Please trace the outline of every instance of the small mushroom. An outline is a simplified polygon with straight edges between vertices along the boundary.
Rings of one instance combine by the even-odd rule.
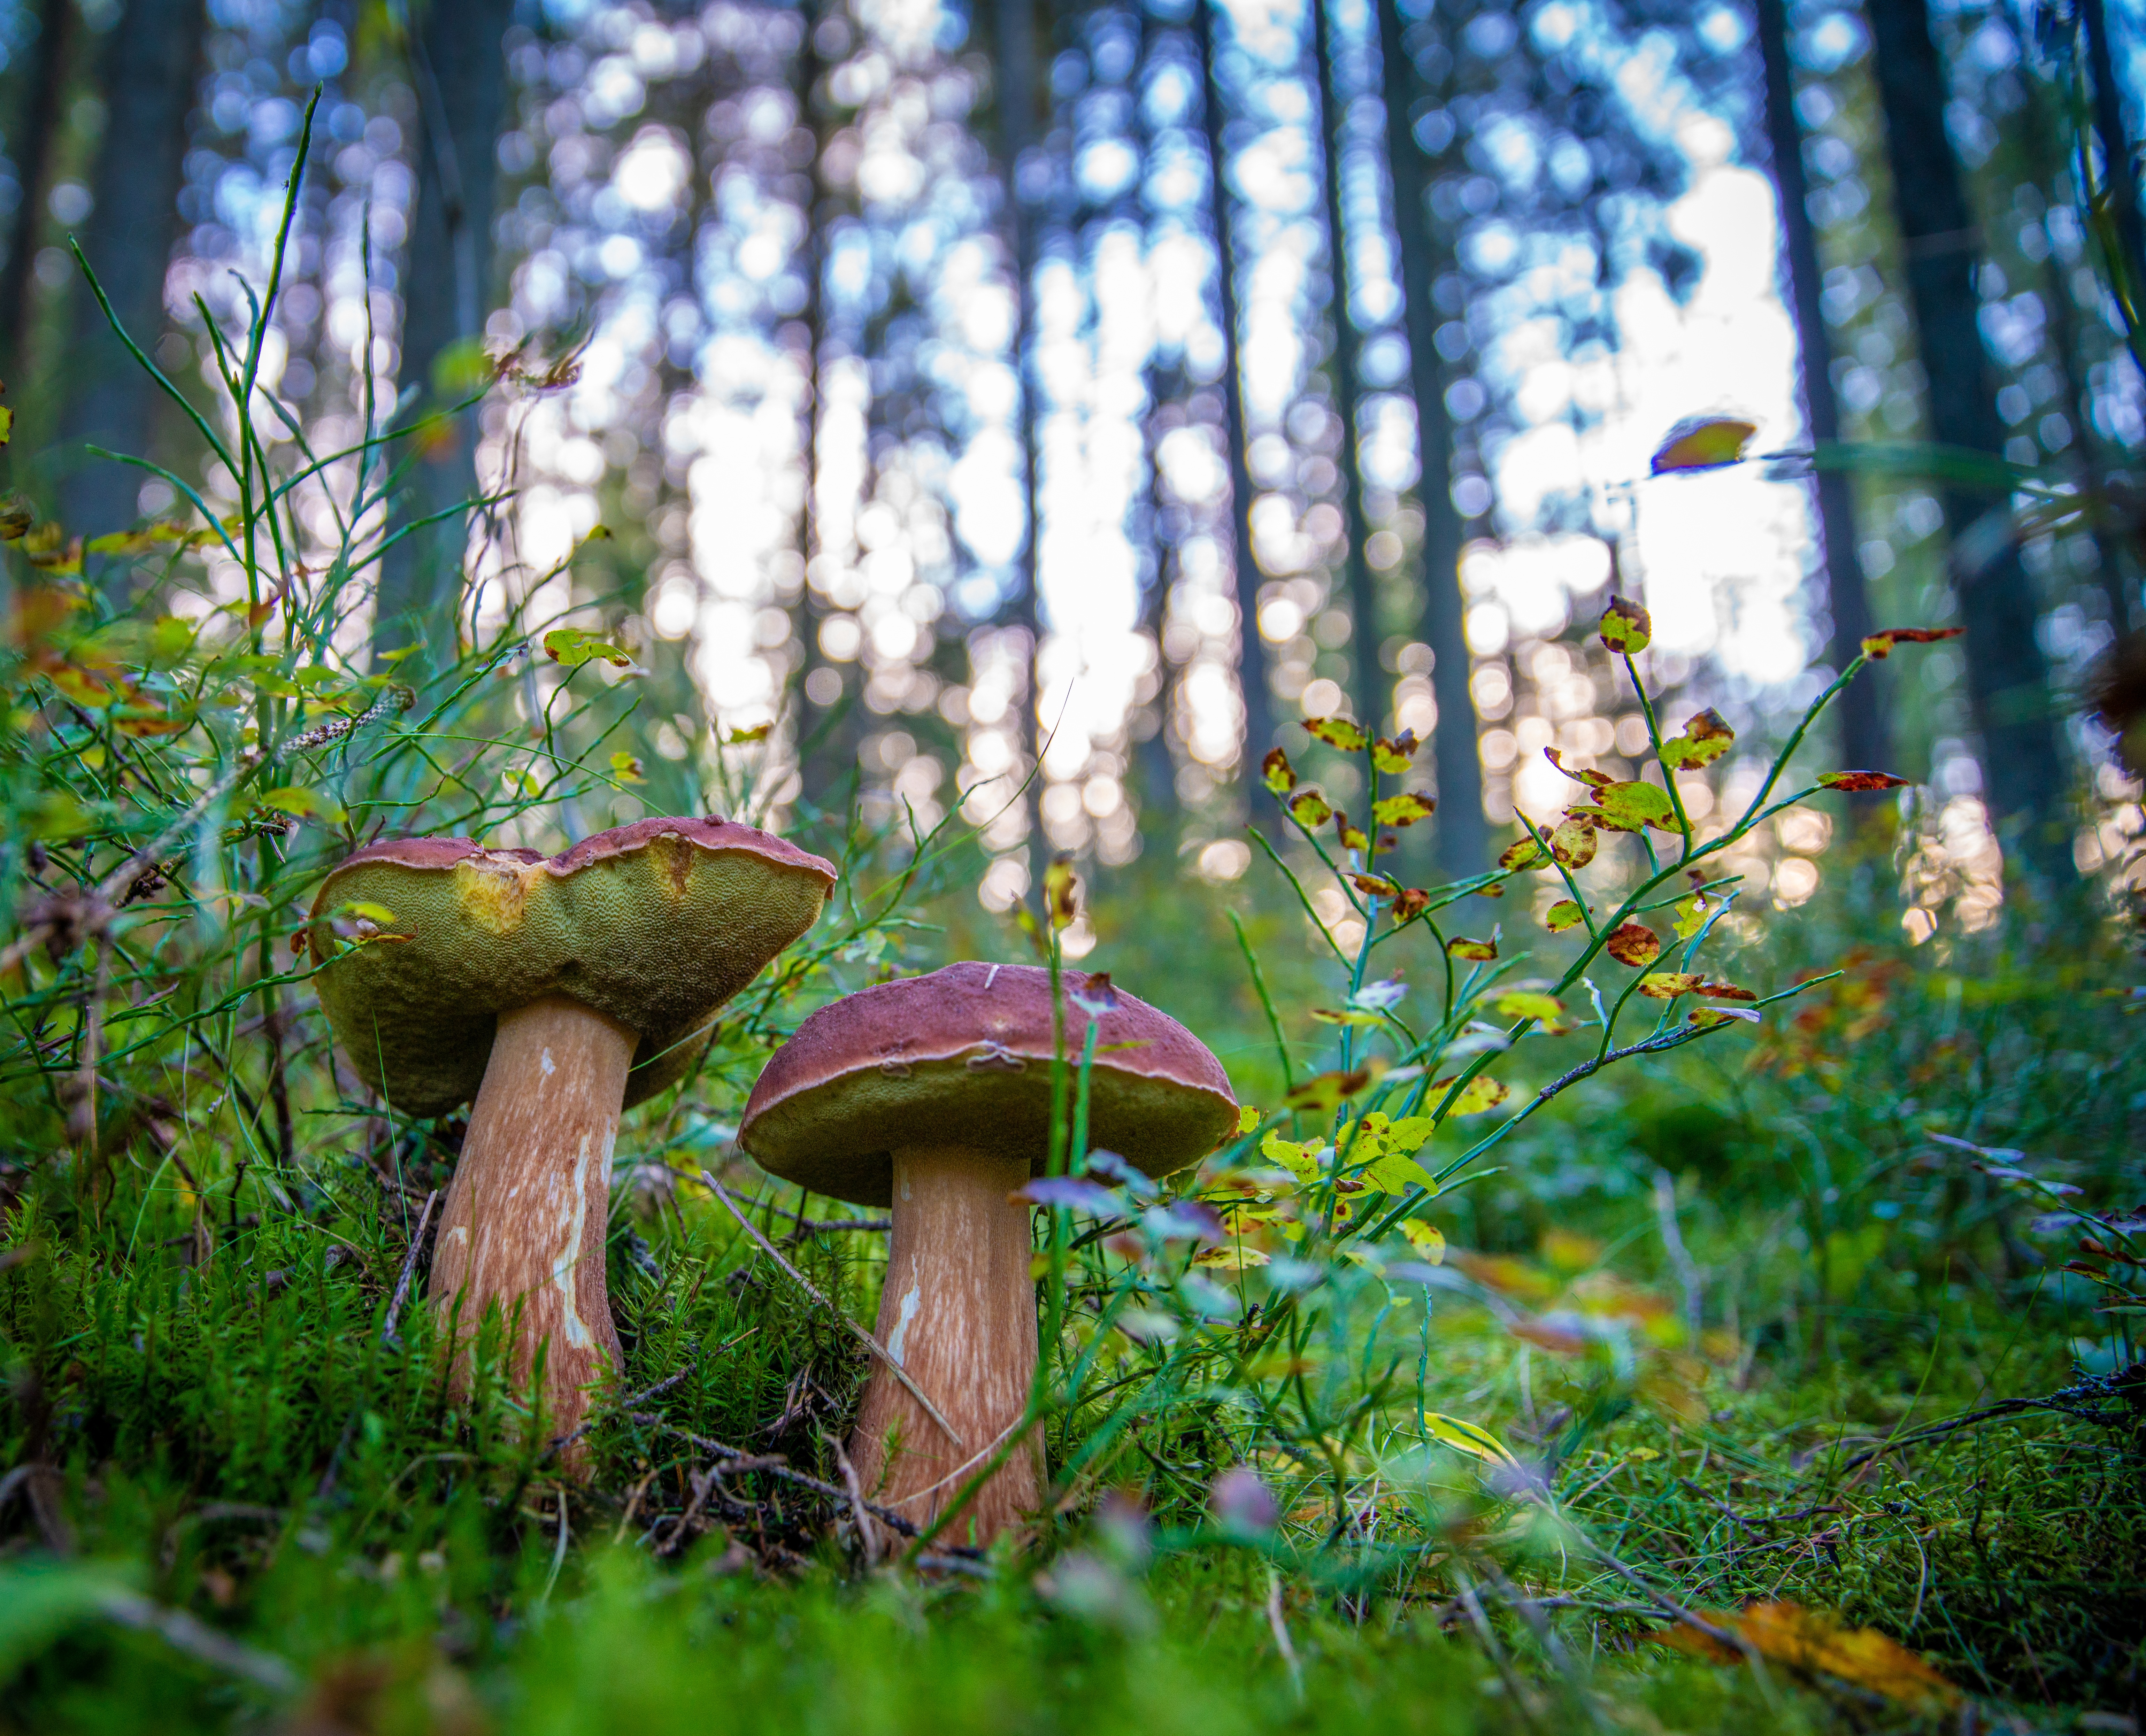
[[[621,1361],[604,1280],[609,1175],[620,1112],[680,1079],[692,1066],[712,1014],[817,919],[836,875],[831,865],[755,828],[718,820],[655,818],[596,834],[551,859],[526,850],[488,851],[466,839],[390,840],[364,847],[332,871],[314,903],[307,943],[323,964],[315,983],[336,1035],[356,1071],[403,1114],[433,1117],[474,1100],[458,1165],[445,1200],[429,1290],[443,1327],[459,1317],[456,1385],[467,1389],[469,1342],[489,1304],[521,1312],[512,1363],[517,1382],[529,1379],[538,1345],[548,1343],[541,1398],[547,1434],[571,1434],[587,1414],[587,1387]]]
[[[750,1095],[739,1142],[770,1172],[807,1190],[865,1206],[892,1206],[891,1247],[876,1327],[880,1344],[945,1421],[943,1427],[883,1365],[873,1369],[849,1450],[865,1489],[920,1527],[929,1525],[1016,1427],[1029,1400],[1039,1350],[1030,1206],[1017,1191],[1046,1168],[1051,1133],[1053,1029],[1049,973],[1040,967],[960,963],[923,976],[868,988],[816,1011],[771,1060]],[[1065,978],[1066,1050],[1080,1056],[1093,1009],[1100,1030],[1090,1080],[1090,1138],[1154,1176],[1180,1169],[1211,1150],[1235,1123],[1237,1105],[1220,1062],[1180,1024],[1098,978]],[[1040,1467],[1034,1439],[1021,1443],[954,1523],[962,1538],[982,1543],[1040,1502]]]

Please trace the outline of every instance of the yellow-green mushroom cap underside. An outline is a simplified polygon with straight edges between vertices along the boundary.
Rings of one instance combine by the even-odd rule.
[[[355,1070],[403,1114],[442,1115],[472,1099],[485,1074],[498,1016],[550,994],[566,995],[640,1034],[625,1100],[631,1105],[675,1082],[692,1065],[716,1010],[816,920],[836,877],[833,865],[751,826],[719,820],[663,818],[641,821],[591,836],[551,859],[524,850],[488,851],[463,838],[384,841],[362,849],[331,872],[315,901],[307,937],[322,966],[313,980],[337,1036]]]

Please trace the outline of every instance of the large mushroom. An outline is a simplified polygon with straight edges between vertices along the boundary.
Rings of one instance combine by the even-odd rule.
[[[444,1205],[429,1289],[437,1314],[460,1333],[454,1380],[467,1385],[469,1343],[490,1304],[520,1315],[512,1364],[518,1383],[529,1380],[538,1345],[548,1344],[540,1399],[547,1434],[571,1434],[586,1415],[589,1388],[621,1359],[607,1301],[604,1257],[610,1167],[620,1112],[676,1080],[691,1066],[712,1014],[817,919],[836,876],[832,865],[756,828],[719,820],[654,817],[598,833],[551,859],[526,850],[488,851],[464,838],[384,841],[363,848],[332,870],[314,903],[309,934],[321,1001],[353,1068],[400,1112],[436,1116],[474,1100],[461,1156]]]
[[[1041,967],[960,963],[923,976],[864,989],[811,1015],[761,1074],[741,1121],[740,1144],[770,1172],[812,1193],[892,1210],[892,1240],[876,1329],[881,1344],[944,1420],[943,1427],[883,1365],[874,1368],[849,1450],[866,1491],[920,1526],[928,1525],[1007,1439],[1027,1406],[1039,1351],[1029,1205],[1017,1191],[1045,1169],[1050,1141],[1054,1035],[1049,972]],[[1235,1124],[1237,1104],[1217,1059],[1180,1024],[1129,995],[1074,973],[1064,980],[1066,1052],[1080,1056],[1095,1005],[1098,1040],[1090,1080],[1089,1136],[1153,1176],[1179,1170],[1211,1150]],[[981,1543],[1038,1504],[1040,1469],[1034,1439],[1021,1442],[954,1523],[961,1539]]]

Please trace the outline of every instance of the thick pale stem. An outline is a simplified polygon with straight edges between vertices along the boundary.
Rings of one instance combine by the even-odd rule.
[[[958,1147],[906,1147],[892,1152],[894,1195],[889,1266],[877,1319],[876,1336],[961,1437],[952,1441],[883,1366],[875,1365],[849,1450],[866,1495],[925,1529],[1005,1442],[1028,1404],[1038,1353],[1029,1206],[1008,1200],[1029,1179],[1029,1163]],[[1036,1508],[1040,1501],[1038,1446],[1031,1433],[941,1535],[948,1543],[981,1544]]]
[[[471,1349],[487,1309],[495,1300],[508,1319],[522,1304],[511,1365],[517,1384],[529,1381],[538,1345],[548,1345],[540,1399],[545,1437],[572,1432],[587,1415],[590,1386],[618,1369],[621,1354],[610,1314],[604,1268],[609,1170],[636,1033],[576,1000],[555,994],[502,1015],[444,1210],[428,1290],[444,1331],[459,1308],[453,1387],[459,1395],[469,1390]],[[583,1463],[586,1454],[569,1449],[569,1464]]]

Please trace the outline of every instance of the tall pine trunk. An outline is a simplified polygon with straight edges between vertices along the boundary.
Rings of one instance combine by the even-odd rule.
[[[403,313],[399,393],[417,392],[417,415],[427,415],[457,401],[435,392],[435,367],[452,346],[482,337],[491,273],[497,141],[506,98],[505,37],[513,0],[433,0],[411,47],[419,118],[417,200],[402,264]],[[407,469],[399,519],[407,526],[433,520],[397,542],[382,562],[377,596],[373,642],[382,651],[422,638],[442,666],[454,657],[470,517],[457,507],[476,496],[477,417],[472,411],[426,432]]]
[[[117,319],[137,344],[152,352],[167,322],[164,295],[167,267],[182,226],[177,204],[205,32],[203,0],[129,0],[106,48],[102,77],[107,117],[93,177],[93,208],[81,238],[82,251]],[[87,454],[87,446],[139,456],[150,444],[160,389],[121,343],[87,283],[77,282],[72,294],[68,389],[57,424],[64,472],[59,485],[60,516],[70,531],[92,536],[122,528],[136,520],[142,472]],[[108,584],[121,582],[129,566],[115,560],[99,577]]]
[[[1839,418],[1831,374],[1832,352],[1822,309],[1822,276],[1809,207],[1802,131],[1796,115],[1786,0],[1756,0],[1756,22],[1764,58],[1766,124],[1781,214],[1790,301],[1798,334],[1806,423],[1813,441],[1829,445],[1840,438]],[[1831,620],[1830,659],[1837,670],[1858,656],[1860,641],[1874,629],[1857,531],[1852,477],[1838,469],[1822,469],[1816,477],[1816,495]],[[1879,682],[1866,676],[1851,684],[1837,701],[1841,759],[1850,768],[1888,769],[1888,739],[1879,709]]]
[[[1226,111],[1213,40],[1212,9],[1217,0],[1195,0],[1193,15],[1204,79],[1203,126],[1209,167],[1217,266],[1219,314],[1225,348],[1225,433],[1231,495],[1232,566],[1240,626],[1240,686],[1245,714],[1242,774],[1254,825],[1262,812],[1255,791],[1262,758],[1276,745],[1269,661],[1257,620],[1260,575],[1253,549],[1250,517],[1254,491],[1247,459],[1247,428],[1240,352],[1240,312],[1237,293],[1235,241],[1227,181],[1225,133]]]
[[[75,17],[75,0],[45,0],[39,10],[34,56],[24,69],[18,87],[13,157],[20,199],[9,228],[7,259],[0,272],[0,380],[18,388],[29,359],[29,330],[34,303],[32,288],[35,258],[48,193],[52,145],[58,130],[69,44]]]
[[[1361,458],[1360,339],[1350,314],[1347,229],[1345,214],[1344,155],[1349,112],[1336,77],[1335,27],[1330,0],[1312,0],[1316,93],[1323,122],[1325,207],[1329,242],[1331,314],[1334,325],[1333,381],[1336,412],[1342,425],[1341,463],[1345,536],[1345,574],[1351,626],[1354,699],[1359,718],[1374,730],[1384,729],[1390,708],[1381,678],[1379,598],[1365,550],[1369,531],[1365,508]]]
[[[1416,82],[1395,0],[1376,0],[1387,148],[1405,301],[1405,325],[1419,428],[1420,500],[1425,521],[1420,576],[1424,600],[1418,631],[1433,654],[1432,684],[1438,716],[1433,741],[1439,806],[1435,840],[1440,866],[1451,877],[1481,871],[1490,854],[1459,574],[1464,521],[1450,496],[1453,440],[1435,338],[1439,321],[1432,299],[1433,286],[1455,267],[1449,243],[1431,222],[1425,161],[1411,126]]]
[[[2135,293],[2146,297],[2146,218],[2140,211],[2139,183],[2130,136],[2124,118],[2122,90],[2115,70],[2104,0],[2079,0],[2079,16],[2084,29],[2093,89],[2093,122],[2104,159],[2103,172],[2109,194],[2126,271]]]
[[[1938,443],[2001,455],[2005,438],[1979,323],[1978,236],[1945,122],[1947,84],[1924,0],[1871,0],[1872,58],[1884,113],[1909,292],[1929,389],[1929,431]],[[2036,636],[2037,603],[2015,540],[1993,525],[1970,536],[1986,514],[2004,514],[2008,503],[1954,487],[1942,491],[1955,592],[1964,627],[1970,712],[1981,738],[1985,805],[1999,836],[2046,880],[2057,880],[2070,871],[2064,814],[2069,776],[2059,754],[2047,673]]]

